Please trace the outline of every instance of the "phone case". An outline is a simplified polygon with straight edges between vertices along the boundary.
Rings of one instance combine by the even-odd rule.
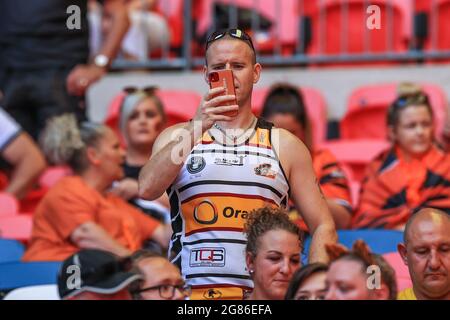
[[[211,89],[219,87],[224,87],[225,91],[222,95],[235,95],[234,79],[232,71],[230,69],[214,71],[209,74],[209,80]],[[232,117],[236,116],[238,113],[238,111],[228,112],[224,113],[224,115]],[[237,105],[237,100],[224,103],[225,106]]]

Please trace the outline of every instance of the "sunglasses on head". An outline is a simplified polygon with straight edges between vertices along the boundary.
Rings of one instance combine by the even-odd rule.
[[[393,105],[394,108],[402,108],[411,105],[420,105],[422,104],[429,105],[429,100],[427,95],[423,93],[417,93],[419,94],[410,95],[397,98]]]
[[[208,49],[211,44],[215,41],[220,39],[227,35],[229,35],[234,38],[241,40],[249,44],[252,50],[255,52],[255,50],[251,37],[245,32],[240,29],[239,29],[233,28],[235,29],[230,29],[213,32],[207,39],[206,46],[206,50]]]
[[[121,90],[127,94],[132,94],[138,92],[142,92],[148,95],[154,95],[158,88],[157,86],[149,86],[141,88],[130,86],[128,87],[126,87]]]

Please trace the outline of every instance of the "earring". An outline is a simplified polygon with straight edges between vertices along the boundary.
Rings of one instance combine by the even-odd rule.
[[[252,275],[254,272],[254,270],[249,270],[249,273]]]

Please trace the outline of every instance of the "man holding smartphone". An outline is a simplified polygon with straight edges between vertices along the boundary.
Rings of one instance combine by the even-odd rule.
[[[176,125],[165,130],[156,140],[151,158],[142,170],[139,179],[140,196],[147,199],[156,199],[167,189],[171,203],[173,235],[171,242],[172,262],[180,266],[183,275],[192,289],[192,299],[242,299],[245,293],[253,287],[249,273],[245,266],[244,250],[246,242],[242,230],[249,211],[265,206],[286,207],[290,195],[302,213],[312,235],[309,262],[327,262],[324,244],[335,242],[337,238],[334,223],[313,171],[310,154],[302,142],[286,130],[273,128],[271,124],[256,117],[251,110],[251,100],[253,85],[259,81],[262,67],[256,60],[256,55],[251,38],[238,28],[212,33],[207,42],[204,74],[206,82],[213,78],[209,74],[225,70],[232,70],[236,95],[224,95],[225,87],[212,88],[205,96],[192,121]],[[238,105],[228,105],[235,100]]]

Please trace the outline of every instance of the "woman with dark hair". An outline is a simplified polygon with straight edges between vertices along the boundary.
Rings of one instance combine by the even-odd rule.
[[[73,115],[64,115],[52,119],[48,124],[42,136],[42,144],[44,153],[52,164],[70,166],[75,175],[63,178],[47,193],[39,205],[33,218],[33,229],[30,245],[23,259],[27,261],[61,261],[83,248],[89,249],[93,248],[109,251],[119,256],[125,256],[142,247],[145,240],[152,239],[167,248],[171,233],[170,229],[139,211],[119,197],[111,193],[110,189],[114,181],[122,179],[124,175],[122,166],[125,158],[125,154],[114,132],[106,126],[85,122],[78,125]]]
[[[324,300],[327,290],[325,281],[328,268],[327,265],[320,263],[315,263],[304,266],[296,271],[293,276],[285,296],[285,300]]]
[[[283,300],[290,281],[294,273],[301,266],[301,254],[303,242],[303,233],[295,224],[290,221],[286,212],[281,209],[273,209],[265,207],[250,213],[244,228],[247,237],[246,256],[246,260],[247,268],[254,284],[253,290],[248,297],[249,300]]]
[[[359,207],[353,219],[353,228],[370,228],[403,229],[409,217],[422,208],[429,207],[442,210],[450,214],[450,155],[440,148],[434,141],[434,125],[433,112],[427,95],[420,90],[413,90],[409,87],[402,86],[399,96],[392,104],[388,111],[387,120],[389,137],[392,142],[392,148],[379,156],[369,166],[363,181]]]
[[[346,229],[350,224],[352,211],[350,191],[347,179],[338,162],[333,154],[327,150],[323,149],[316,150],[312,144],[312,131],[311,124],[308,118],[307,112],[301,92],[298,88],[292,86],[287,84],[276,84],[270,91],[265,101],[261,116],[267,120],[275,124],[275,126],[289,131],[303,141],[310,151],[313,159],[313,167],[320,186],[326,198],[327,203],[336,225],[337,229]],[[303,230],[307,229],[294,207],[292,205],[291,217],[296,218]]]
[[[351,251],[341,245],[337,244],[327,245],[326,247],[330,260],[329,269],[327,273],[326,282],[327,289],[326,300],[396,300],[397,294],[397,285],[395,276],[395,272],[391,266],[386,262],[382,256],[371,253],[369,247],[361,240],[356,240]]]

